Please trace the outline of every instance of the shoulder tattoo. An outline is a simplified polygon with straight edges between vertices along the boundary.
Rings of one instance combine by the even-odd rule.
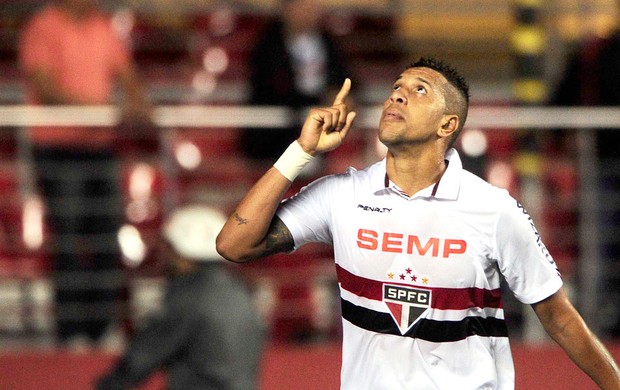
[[[291,251],[294,247],[294,241],[290,232],[284,223],[276,215],[272,222],[266,237],[266,251],[265,255],[275,254],[275,253]]]

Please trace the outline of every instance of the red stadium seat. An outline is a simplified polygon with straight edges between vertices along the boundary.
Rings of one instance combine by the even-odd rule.
[[[335,269],[333,263],[333,253],[329,247],[318,244],[304,246],[293,254],[277,254],[264,259],[259,264],[251,263],[239,270],[251,283],[260,281],[269,283],[274,294],[272,308],[268,320],[271,339],[276,342],[300,342],[309,341],[316,337],[323,337],[337,334],[340,324],[337,318],[337,310],[334,306],[338,304],[337,298],[317,300],[316,289],[321,287],[322,282],[331,280],[335,282]],[[317,318],[327,312],[334,313],[333,318],[328,319],[328,324],[320,324],[325,319]],[[335,295],[335,289],[326,293]]]

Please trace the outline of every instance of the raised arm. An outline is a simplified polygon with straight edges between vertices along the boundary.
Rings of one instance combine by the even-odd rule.
[[[243,262],[279,252],[291,250],[294,244],[289,231],[275,214],[284,195],[299,172],[315,155],[330,151],[338,147],[343,141],[351,127],[356,114],[347,110],[346,99],[351,87],[351,81],[346,79],[332,106],[311,109],[305,121],[298,139],[292,143],[279,160],[258,181],[243,198],[222,229],[216,240],[217,251],[226,259],[237,262]]]
[[[601,389],[620,390],[620,371],[617,364],[609,352],[597,337],[593,334],[577,311],[570,302],[564,290],[560,290],[550,297],[542,301],[532,305],[534,310],[548,334],[563,348],[571,359],[587,374],[594,380]]]

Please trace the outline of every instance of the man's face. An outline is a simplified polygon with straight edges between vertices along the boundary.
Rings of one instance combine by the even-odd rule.
[[[72,10],[78,14],[84,14],[96,8],[97,4],[97,0],[63,0],[66,7]]]
[[[392,92],[384,104],[379,129],[379,139],[388,147],[403,144],[421,143],[432,140],[441,126],[446,103],[443,92],[447,81],[443,75],[429,68],[409,68],[400,75],[393,84]]]
[[[323,13],[320,2],[313,0],[294,0],[296,1],[291,1],[285,5],[285,11],[284,15],[289,28],[296,32],[313,32],[319,30],[321,23],[321,18]]]

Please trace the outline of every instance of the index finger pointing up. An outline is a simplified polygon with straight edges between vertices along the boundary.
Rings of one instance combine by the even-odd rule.
[[[340,90],[335,98],[333,105],[343,104],[350,91],[351,87],[351,80],[348,78],[346,78]]]

